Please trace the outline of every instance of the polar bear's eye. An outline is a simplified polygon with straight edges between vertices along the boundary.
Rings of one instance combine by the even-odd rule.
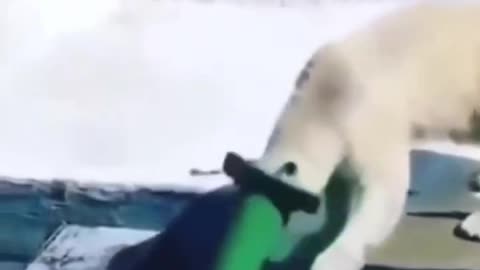
[[[284,164],[283,169],[284,173],[288,176],[291,176],[295,174],[297,170],[297,167],[295,163],[291,162],[288,162]]]

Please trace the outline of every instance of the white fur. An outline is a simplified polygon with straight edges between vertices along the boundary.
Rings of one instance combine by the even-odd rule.
[[[471,214],[464,220],[459,224],[460,228],[467,236],[472,238],[477,237],[475,238],[480,238],[480,213],[478,212],[474,212],[476,213]]]
[[[320,194],[334,168],[343,157],[348,157],[352,160],[364,191],[363,198],[348,222],[345,230],[326,252],[318,256],[312,269],[356,270],[363,266],[367,248],[378,246],[392,233],[402,214],[409,184],[409,151],[413,142],[411,132],[414,124],[423,126],[428,133],[447,132],[451,129],[468,129],[468,118],[480,104],[480,4],[470,3],[449,4],[436,1],[417,5],[386,16],[341,40],[330,43],[319,49],[312,57],[313,66],[309,72],[309,78],[295,90],[278,120],[265,152],[259,161],[259,167],[271,174],[287,161],[294,161],[299,168],[296,176],[284,179],[308,190]]]

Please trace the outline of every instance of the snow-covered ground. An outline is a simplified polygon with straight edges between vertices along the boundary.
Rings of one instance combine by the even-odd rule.
[[[51,269],[72,270],[103,270],[111,257],[122,248],[137,243],[155,235],[157,231],[141,230],[137,230],[118,228],[107,228],[103,227],[91,228],[74,225],[62,227],[57,234],[52,236],[52,242],[48,243],[43,251],[35,261],[28,266],[27,270],[47,270]],[[91,243],[95,243],[94,247]]]

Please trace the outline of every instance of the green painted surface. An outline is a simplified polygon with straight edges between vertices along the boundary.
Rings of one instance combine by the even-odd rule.
[[[268,259],[278,244],[278,240],[282,232],[282,220],[280,212],[273,206],[269,200],[261,196],[255,195],[246,199],[243,210],[237,221],[237,224],[230,235],[230,239],[227,241],[223,256],[220,260],[218,270],[258,270],[262,267],[264,260]]]

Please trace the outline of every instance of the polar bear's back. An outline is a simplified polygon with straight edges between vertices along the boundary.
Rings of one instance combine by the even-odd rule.
[[[348,36],[336,44],[343,54],[354,62],[348,64],[362,64],[361,71],[363,76],[367,70],[376,75],[379,71],[387,71],[391,68],[396,68],[401,65],[406,66],[410,69],[414,66],[429,65],[425,67],[431,68],[439,62],[444,61],[451,63],[455,58],[463,61],[462,56],[474,56],[480,54],[480,3],[444,3],[438,2],[430,2],[405,8],[395,12],[390,13]]]
[[[382,102],[374,102],[379,106],[385,106],[385,111],[407,112],[411,124],[435,131],[450,130],[469,130],[470,118],[475,108],[480,108],[480,3],[467,2],[447,3],[437,1],[420,4],[388,14],[341,40],[333,42],[318,51],[313,61],[318,64],[316,70],[320,73],[331,68],[324,65],[333,65],[324,59],[327,49],[329,57],[338,59],[334,65],[336,70],[345,70],[344,79],[350,82],[341,84],[350,86],[350,97],[361,97]],[[316,72],[314,67],[312,73]]]

